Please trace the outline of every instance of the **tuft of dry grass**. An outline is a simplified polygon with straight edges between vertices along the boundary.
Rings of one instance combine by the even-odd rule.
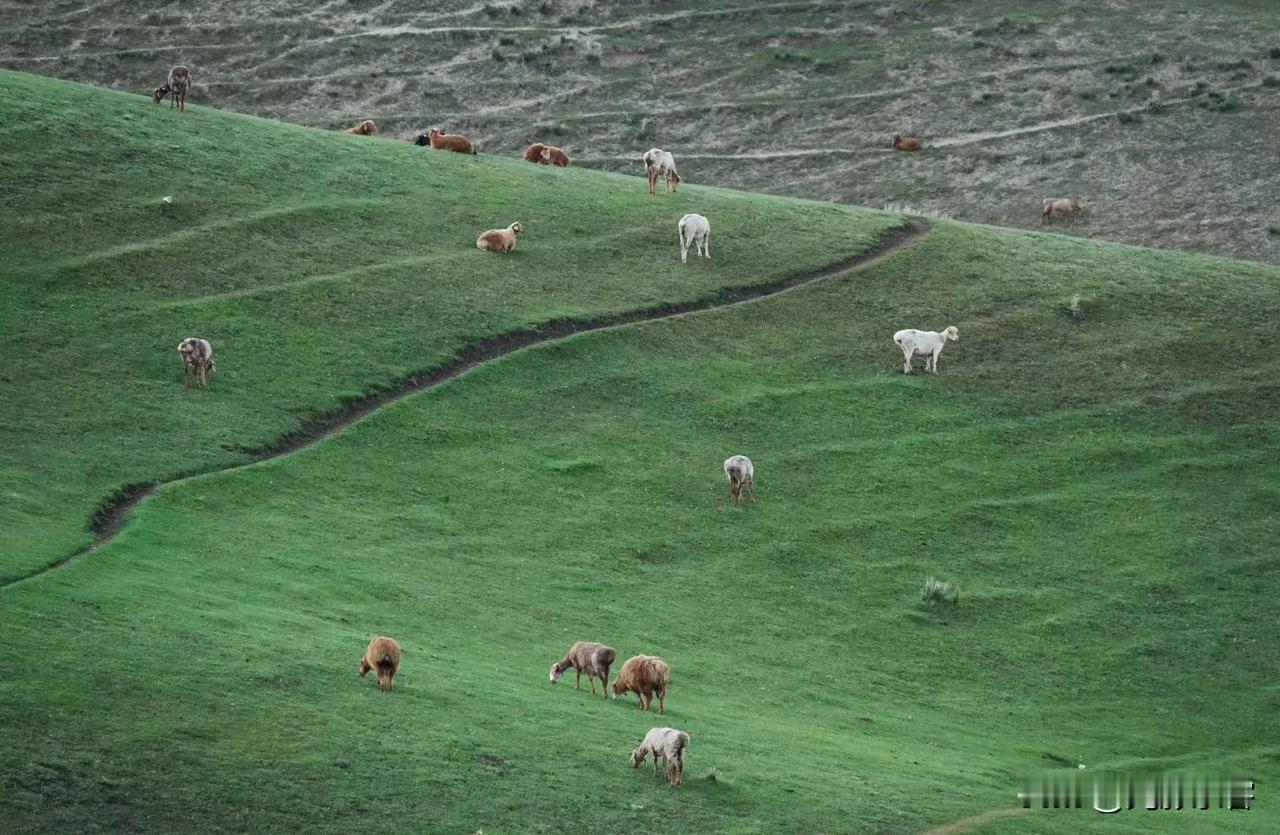
[[[940,603],[954,605],[958,604],[958,590],[949,582],[945,582],[930,576],[924,585],[921,597],[923,603],[930,606]]]

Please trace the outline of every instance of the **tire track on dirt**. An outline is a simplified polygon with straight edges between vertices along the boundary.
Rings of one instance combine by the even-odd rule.
[[[483,338],[459,349],[451,362],[407,375],[399,383],[349,400],[338,411],[314,416],[296,428],[259,447],[240,449],[250,460],[238,464],[182,473],[164,480],[127,484],[99,504],[91,516],[89,528],[94,535],[93,541],[45,565],[0,582],[0,591],[39,577],[71,563],[111,542],[119,534],[133,509],[159,489],[197,477],[231,472],[302,450],[415,393],[432,389],[482,364],[494,361],[528,348],[607,328],[666,320],[756,302],[875,263],[922,238],[928,231],[927,225],[913,218],[887,231],[865,251],[824,268],[795,274],[755,285],[725,288],[691,301],[661,304],[598,317],[557,319]]]
[[[1025,813],[1030,810],[1018,808],[992,810],[948,823],[924,831],[920,835],[957,835],[987,823]]]

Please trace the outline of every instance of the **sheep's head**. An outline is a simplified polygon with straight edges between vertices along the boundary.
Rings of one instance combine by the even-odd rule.
[[[901,134],[893,134],[891,142],[892,146],[896,148],[901,144],[903,138]]]
[[[948,326],[943,333],[944,340],[949,341],[959,341],[959,335],[957,327],[953,326]]]
[[[615,680],[611,687],[611,698],[616,699],[624,692],[620,685],[619,681]]]
[[[509,227],[513,233],[518,236],[524,231],[523,225],[518,222],[515,222]]]
[[[541,158],[543,161],[550,162],[551,158],[551,152],[549,147],[544,146],[541,150],[540,153]]]
[[[633,768],[640,768],[643,763],[645,757],[643,747],[638,747],[632,751],[631,761]]]
[[[152,96],[154,103],[159,104],[163,99],[163,98],[171,92],[169,87],[167,84],[159,87],[154,90]]]
[[[565,669],[557,662],[550,666],[550,682],[554,684],[558,682],[562,676]]]
[[[432,139],[443,134],[441,130],[437,128],[433,128],[428,131],[428,138]]]

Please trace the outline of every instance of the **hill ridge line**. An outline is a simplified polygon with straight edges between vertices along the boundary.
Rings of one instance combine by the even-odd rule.
[[[17,576],[0,579],[0,592],[70,564],[112,542],[123,528],[134,508],[162,487],[201,477],[231,472],[288,455],[311,446],[413,394],[436,387],[480,365],[498,360],[525,349],[611,328],[667,320],[752,303],[777,296],[824,279],[834,277],[871,264],[922,238],[929,228],[921,218],[908,217],[903,224],[886,230],[871,246],[853,256],[815,270],[793,274],[759,284],[721,288],[697,299],[675,303],[662,303],[623,312],[583,318],[554,319],[486,337],[460,348],[452,360],[432,368],[409,374],[394,384],[346,401],[340,409],[308,418],[302,425],[265,444],[236,450],[250,456],[248,461],[204,470],[184,472],[163,480],[127,484],[102,501],[92,513],[89,528],[95,539],[70,553]]]

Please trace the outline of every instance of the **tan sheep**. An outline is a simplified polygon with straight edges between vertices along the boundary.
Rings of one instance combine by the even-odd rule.
[[[907,151],[917,151],[922,150],[923,145],[920,139],[909,137],[904,137],[900,134],[894,134],[892,138],[892,148],[896,150]]]
[[[216,371],[211,344],[205,339],[193,337],[182,340],[177,349],[180,355],[183,365],[183,381],[188,385],[194,384],[200,387],[206,387],[208,374]]]
[[[522,226],[519,222],[515,222],[505,229],[494,229],[484,232],[477,238],[476,245],[478,249],[488,251],[510,253],[515,247],[517,237],[524,231]]]
[[[382,635],[372,639],[359,666],[359,674],[362,678],[371,670],[376,671],[379,688],[390,692],[401,661],[401,646],[393,639]]]
[[[188,68],[184,66],[176,66],[171,69],[166,83],[153,91],[153,100],[157,105],[167,96],[171,96],[171,108],[176,107],[180,110],[185,110],[185,103],[192,81],[192,77]]]
[[[653,774],[657,775],[658,763],[659,759],[664,760],[666,778],[673,787],[679,786],[682,782],[685,763],[685,755],[690,739],[686,732],[671,728],[652,728],[633,751],[631,757],[633,768],[640,768],[648,756],[653,758]]]
[[[365,120],[355,126],[344,130],[344,132],[349,134],[367,136],[375,135],[377,132],[376,124],[371,120]]]
[[[434,127],[427,134],[428,142],[433,149],[440,149],[473,155],[477,153],[471,140],[463,135],[447,134]]]
[[[627,692],[635,692],[638,697],[638,707],[642,710],[648,710],[656,694],[660,704],[660,713],[665,713],[665,697],[669,689],[670,668],[665,660],[656,656],[637,655],[627,660],[612,687],[612,698],[617,698]]]
[[[567,669],[572,668],[576,671],[576,689],[580,689],[581,678],[584,674],[588,677],[592,694],[595,695],[595,680],[598,676],[602,681],[601,698],[608,698],[608,680],[611,666],[616,658],[616,650],[606,645],[594,642],[575,642],[561,659],[550,667],[550,682],[557,683]]]
[[[1060,198],[1043,198],[1042,207],[1041,224],[1051,219],[1056,215],[1069,216],[1083,211],[1084,206],[1074,199]]]

